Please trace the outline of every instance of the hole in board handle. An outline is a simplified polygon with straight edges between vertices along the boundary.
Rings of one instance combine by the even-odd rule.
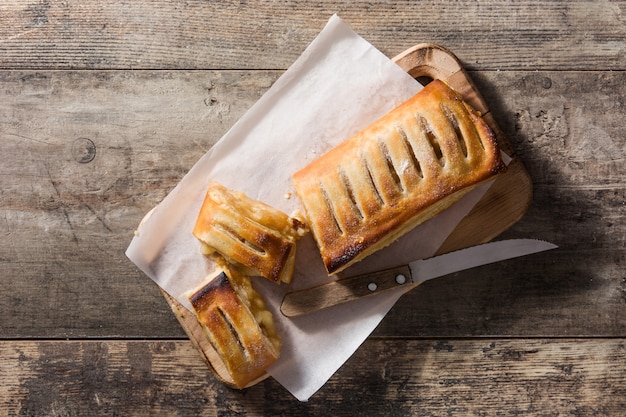
[[[416,81],[417,81],[423,86],[425,86],[434,80],[434,78],[430,76],[426,75],[423,75],[415,77]]]

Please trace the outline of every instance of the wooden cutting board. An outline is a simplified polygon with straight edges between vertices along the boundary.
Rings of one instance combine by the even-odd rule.
[[[498,142],[502,150],[512,157],[508,170],[499,177],[473,209],[459,224],[439,249],[437,255],[466,247],[487,242],[506,230],[519,220],[526,212],[532,200],[532,182],[521,162],[515,156],[514,151],[497,124],[483,99],[454,54],[439,45],[427,43],[416,45],[392,59],[408,73],[423,83],[433,79],[443,80],[463,96],[465,100],[481,113],[483,117],[496,133]],[[235,386],[218,354],[210,344],[194,314],[184,307],[173,298],[163,291],[165,297],[187,335],[217,379],[231,387]],[[270,375],[265,374],[248,385],[253,386]]]

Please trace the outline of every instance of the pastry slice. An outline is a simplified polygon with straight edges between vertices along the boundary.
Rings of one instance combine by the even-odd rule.
[[[303,222],[280,211],[260,201],[251,199],[243,193],[229,189],[216,182],[211,182],[194,228],[193,233],[202,243],[202,253],[209,255],[217,253],[233,265],[240,267],[246,274],[262,276],[276,283],[290,283],[295,265],[296,240],[308,231]]]
[[[220,357],[237,387],[242,388],[262,375],[268,367],[279,358],[281,344],[280,336],[275,328],[272,313],[267,310],[264,300],[253,288],[249,278],[231,269],[224,269],[189,296],[194,311],[209,341]]]
[[[293,175],[296,191],[304,207],[309,227],[316,241],[328,274],[337,273],[374,252],[388,245],[421,223],[435,216],[458,200],[471,189],[505,169],[494,133],[484,120],[455,92],[441,81],[434,80],[414,96],[389,113],[317,159]]]

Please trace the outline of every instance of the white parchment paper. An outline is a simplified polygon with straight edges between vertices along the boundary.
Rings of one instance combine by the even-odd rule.
[[[127,250],[127,256],[156,283],[186,307],[191,308],[185,294],[198,286],[213,269],[211,262],[200,254],[200,244],[191,233],[210,180],[215,180],[230,188],[242,191],[289,214],[300,208],[291,179],[292,174],[419,91],[421,87],[416,81],[342,22],[338,16],[332,16],[325,28],[296,61],[192,169],[142,224]],[[354,352],[374,329],[402,294],[403,288],[294,319],[283,317],[279,309],[284,293],[328,282],[336,277],[327,276],[312,237],[304,237],[298,244],[295,276],[291,285],[276,285],[262,278],[253,277],[253,285],[264,297],[273,314],[283,339],[281,358],[267,371],[298,399],[304,402],[313,395]],[[471,209],[487,189],[486,185],[475,190],[438,217],[424,224],[392,245],[354,266],[346,274],[377,270],[432,256],[458,223]]]

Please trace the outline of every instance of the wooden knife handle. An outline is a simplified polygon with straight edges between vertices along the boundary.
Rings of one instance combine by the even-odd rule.
[[[386,270],[369,273],[341,279],[319,286],[286,294],[281,305],[281,312],[288,317],[295,317],[360,298],[369,296],[405,285],[407,291],[419,284],[412,283],[411,274],[408,264]]]

